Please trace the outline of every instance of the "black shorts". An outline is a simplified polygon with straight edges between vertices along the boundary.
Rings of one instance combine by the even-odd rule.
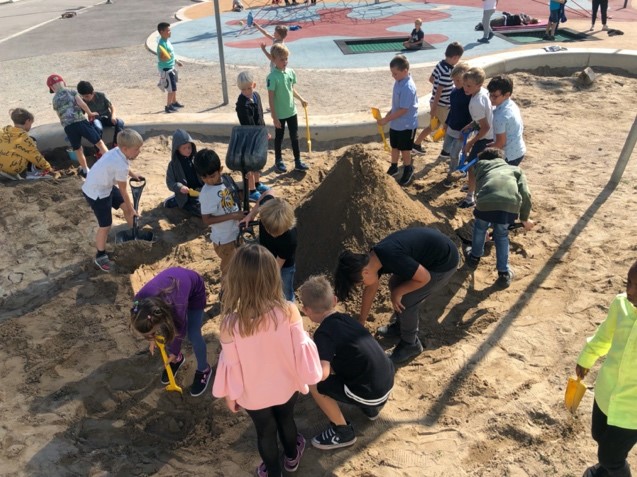
[[[416,130],[406,130],[398,131],[390,129],[389,133],[390,143],[392,149],[397,149],[400,151],[411,151],[413,145],[413,141],[415,136]]]
[[[317,389],[320,394],[327,396],[339,402],[350,404],[362,408],[367,408],[382,405],[386,402],[386,398],[381,402],[376,402],[372,404],[374,405],[362,403],[351,398],[345,393],[344,384],[342,380],[336,375],[329,375],[327,379],[318,383],[317,384]]]
[[[560,21],[560,9],[556,9],[558,10],[550,10],[549,22],[552,23],[559,23]]]
[[[66,134],[73,150],[77,150],[81,148],[81,144],[82,138],[86,138],[93,145],[97,144],[101,139],[101,134],[89,121],[85,120],[76,122],[64,127],[65,134]]]
[[[471,150],[467,159],[467,162],[469,162],[475,158],[482,152],[486,149],[487,145],[493,140],[485,139],[479,139],[473,146]]]
[[[97,219],[100,228],[109,227],[112,225],[112,214],[111,209],[119,209],[121,205],[124,201],[119,188],[114,186],[109,196],[95,200],[90,198],[84,193],[85,198],[92,209]]]

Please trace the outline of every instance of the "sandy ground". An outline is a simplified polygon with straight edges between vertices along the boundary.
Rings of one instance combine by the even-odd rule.
[[[474,274],[462,267],[445,290],[422,307],[420,336],[427,348],[421,356],[398,370],[395,389],[379,420],[371,423],[353,408],[344,407],[359,436],[355,446],[332,452],[307,449],[297,475],[374,477],[399,476],[577,476],[595,460],[596,448],[589,434],[592,393],[588,392],[574,417],[562,405],[565,384],[584,340],[604,318],[607,305],[624,288],[627,269],[637,256],[632,233],[636,172],[631,163],[617,188],[606,185],[633,119],[637,79],[603,73],[592,88],[580,89],[572,77],[539,72],[515,74],[515,98],[523,110],[529,153],[523,165],[533,192],[535,230],[511,236],[511,264],[518,275],[509,290],[497,290],[493,250]],[[160,206],[168,192],[163,184],[171,138],[151,137],[133,167],[149,179],[141,201],[143,227],[154,230],[157,243],[108,244],[118,265],[117,273],[104,274],[92,266],[94,219],[81,194],[74,166],[63,154],[51,159],[63,172],[58,180],[1,184],[0,223],[2,227],[0,311],[0,474],[7,476],[249,476],[259,462],[254,431],[247,414],[230,415],[222,401],[166,393],[159,382],[160,358],[149,356],[145,344],[130,334],[126,321],[134,292],[158,271],[175,264],[190,267],[205,276],[209,297],[204,329],[210,363],[216,363],[219,348],[218,263],[201,222]],[[463,193],[442,186],[447,166],[436,159],[439,145],[430,144],[426,155],[416,159],[416,180],[404,190],[384,173],[388,158],[378,143],[312,153],[309,174],[274,174],[270,157],[264,178],[296,207],[300,227],[299,278],[319,268],[330,269],[343,243],[362,248],[399,227],[425,223],[449,233],[459,245],[470,233],[471,212],[455,208]],[[308,396],[296,406],[299,429],[307,438],[322,430],[328,422]],[[391,317],[387,294],[376,302],[368,327],[372,331]],[[194,370],[192,358],[178,380],[188,387]],[[114,232],[126,229],[121,214],[116,213]],[[206,144],[224,154],[225,144]],[[592,387],[597,367],[586,381]],[[356,299],[345,308],[356,310]]]

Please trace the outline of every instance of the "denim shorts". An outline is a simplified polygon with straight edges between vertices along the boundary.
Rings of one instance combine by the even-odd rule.
[[[64,131],[68,138],[72,149],[76,150],[80,149],[82,138],[86,138],[93,145],[97,144],[101,139],[101,134],[88,120],[84,120],[82,121],[76,122],[64,127]]]
[[[84,193],[85,198],[92,209],[97,219],[100,228],[109,227],[112,225],[112,214],[111,209],[119,209],[121,205],[124,201],[119,188],[114,186],[109,196],[104,198],[92,199]]]
[[[556,9],[558,10],[550,10],[549,22],[552,23],[559,23],[560,21],[560,9]]]

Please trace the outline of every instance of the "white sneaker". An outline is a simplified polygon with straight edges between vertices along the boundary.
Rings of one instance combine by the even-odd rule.
[[[603,25],[602,27],[602,31],[608,31],[609,29],[610,28],[606,25]]]

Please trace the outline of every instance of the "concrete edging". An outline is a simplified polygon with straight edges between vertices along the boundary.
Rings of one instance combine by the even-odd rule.
[[[621,70],[637,75],[637,50],[589,48],[575,48],[557,52],[547,52],[542,49],[526,50],[496,54],[470,60],[470,65],[483,67],[488,77],[520,70],[533,70],[541,67],[560,68],[572,68],[601,67]],[[176,128],[186,129],[190,133],[229,140],[232,128],[238,124],[233,117],[226,114],[218,115],[215,122],[215,115],[206,115],[206,119],[196,120],[190,115],[180,118],[178,114],[169,116],[166,121],[132,122],[126,125],[145,135],[163,132],[172,134]],[[377,127],[370,114],[357,113],[340,115],[322,116],[315,119],[311,126],[312,142],[317,143],[348,139],[363,138],[377,135]],[[32,134],[38,142],[39,149],[45,152],[65,145],[63,128],[58,124],[48,124],[33,129]],[[430,94],[419,98],[419,120],[422,125],[428,121],[429,104]],[[306,128],[300,127],[302,133]]]

